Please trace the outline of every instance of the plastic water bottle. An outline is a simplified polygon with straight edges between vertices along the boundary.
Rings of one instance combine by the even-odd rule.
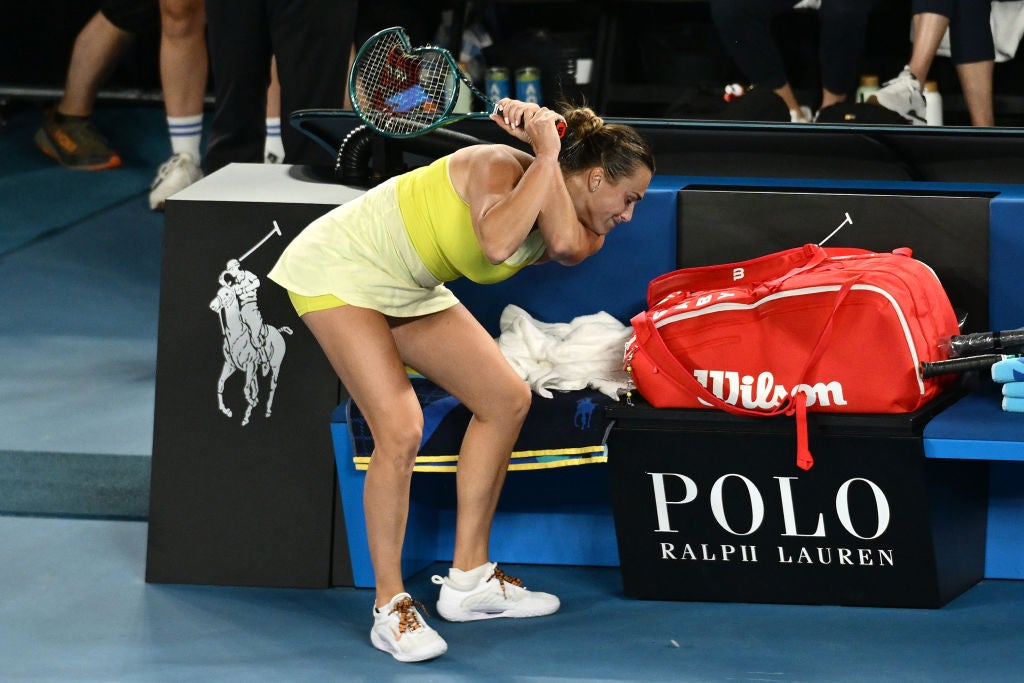
[[[856,92],[856,103],[863,103],[879,89],[879,79],[877,75],[862,75],[860,79],[860,85]]]
[[[938,85],[936,81],[927,81],[924,86],[923,93],[926,105],[926,124],[930,126],[939,126],[943,125],[943,112],[942,99],[938,89]]]

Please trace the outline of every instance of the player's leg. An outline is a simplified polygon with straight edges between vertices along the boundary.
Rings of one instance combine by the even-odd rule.
[[[489,541],[492,523],[513,447],[531,402],[531,390],[505,360],[497,344],[460,303],[443,312],[396,327],[395,335],[404,358],[463,402],[473,414],[460,450],[457,477],[458,504],[453,565],[446,576],[435,576],[432,580],[441,587],[436,607],[439,614],[449,621],[465,621],[503,617],[521,618],[547,615],[559,610],[560,600],[550,593],[528,590],[518,578],[504,574],[489,557]]]
[[[353,306],[342,306],[306,313],[302,318],[320,343],[332,365],[366,419],[374,438],[375,446],[364,484],[364,503],[368,543],[375,574],[376,594],[370,638],[373,645],[401,662],[421,661],[439,656],[447,650],[447,643],[424,619],[417,609],[418,603],[404,590],[401,569],[401,554],[409,508],[410,479],[423,428],[423,414],[400,357],[387,320],[378,312]]]
[[[376,579],[377,606],[385,605],[393,596],[404,591],[400,562],[409,505],[409,494],[412,469],[421,438],[423,418],[419,403],[411,386],[387,321],[381,313],[351,305],[306,313],[302,318],[316,338],[345,387],[360,409],[373,435],[375,446],[364,484],[364,505],[370,554]]]
[[[494,340],[460,303],[440,313],[409,321],[394,327],[394,335],[404,360],[461,401],[473,414],[460,450],[457,477],[458,507],[457,511],[454,567],[470,570],[487,562],[491,523],[504,481],[511,452],[531,402],[531,390],[506,361]]]

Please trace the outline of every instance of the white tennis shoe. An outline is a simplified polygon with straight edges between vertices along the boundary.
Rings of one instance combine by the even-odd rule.
[[[157,174],[150,186],[149,205],[152,210],[162,211],[168,198],[202,178],[203,174],[198,161],[190,153],[181,152],[173,155],[158,168]]]
[[[432,582],[441,586],[437,607],[438,612],[445,620],[460,622],[503,617],[518,618],[544,616],[556,612],[561,604],[557,597],[548,593],[531,591],[523,587],[520,579],[507,575],[493,562],[483,566],[479,579],[470,588],[460,589],[452,578],[433,575]]]
[[[394,596],[385,607],[373,609],[374,623],[370,633],[371,643],[377,648],[392,655],[396,660],[404,662],[416,662],[435,658],[445,653],[447,649],[447,643],[436,631],[426,624],[416,606],[423,606],[404,592]]]
[[[915,125],[926,125],[926,103],[920,82],[910,70],[909,66],[905,66],[898,76],[884,83],[882,87],[868,98],[868,102],[876,103],[898,114]]]
[[[802,105],[797,109],[788,110],[791,118],[791,123],[811,123],[815,122],[815,116],[807,105]]]

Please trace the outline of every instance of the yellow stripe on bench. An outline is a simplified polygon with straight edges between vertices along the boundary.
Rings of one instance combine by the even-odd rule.
[[[523,451],[513,452],[508,471],[547,469],[607,462],[607,450],[605,446],[590,446],[586,447]],[[444,455],[442,456],[417,456],[413,471],[424,472],[456,472],[458,455]],[[353,459],[356,470],[364,471],[368,468],[370,457],[356,455]]]

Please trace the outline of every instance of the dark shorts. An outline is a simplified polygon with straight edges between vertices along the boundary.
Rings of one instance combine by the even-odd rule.
[[[133,34],[145,33],[159,28],[160,22],[159,0],[102,0],[100,10],[105,17],[113,24],[123,30]]]

